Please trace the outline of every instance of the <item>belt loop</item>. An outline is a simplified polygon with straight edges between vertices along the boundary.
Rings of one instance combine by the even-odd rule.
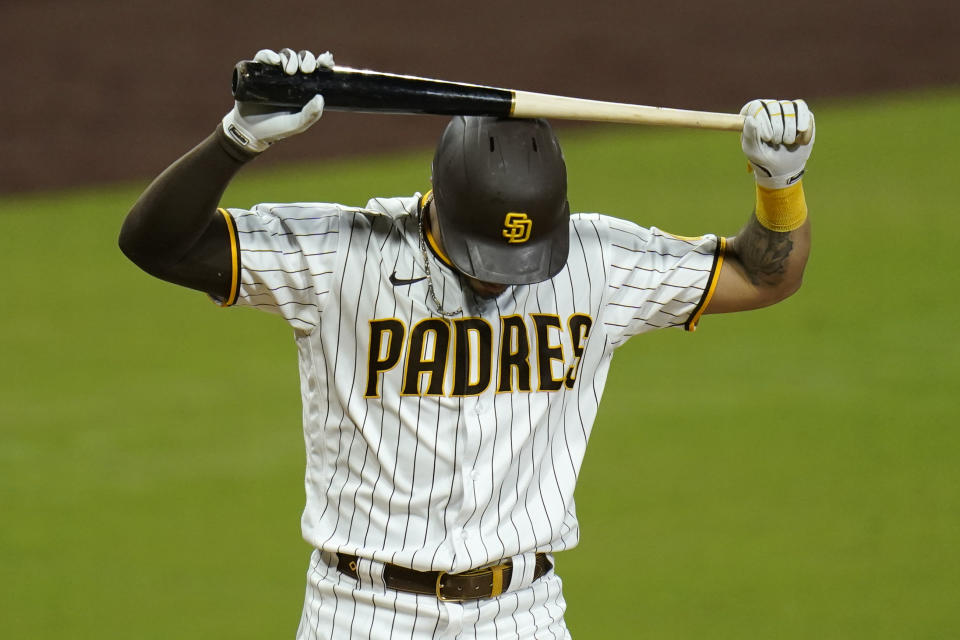
[[[498,564],[492,568],[493,575],[492,576],[492,580],[491,597],[495,597],[500,595],[504,592],[503,575],[505,569],[507,565],[503,564]]]
[[[512,557],[512,568],[510,584],[505,586],[505,591],[513,591],[524,588],[532,583],[534,575],[536,562],[536,554],[531,552],[520,554]]]

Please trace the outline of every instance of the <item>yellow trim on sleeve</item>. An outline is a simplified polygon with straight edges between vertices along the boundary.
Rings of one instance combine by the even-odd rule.
[[[237,232],[233,218],[224,208],[218,208],[218,210],[224,217],[227,227],[230,240],[231,256],[231,289],[228,298],[219,305],[223,307],[228,307],[234,305],[238,297],[239,269],[239,249],[237,239]]]
[[[776,232],[788,232],[796,229],[803,225],[807,217],[808,212],[801,180],[793,185],[782,189],[771,189],[763,187],[758,184],[756,188],[756,216],[759,222],[766,228]]]
[[[726,248],[726,239],[723,237],[718,237],[719,245],[717,252],[715,264],[703,298],[700,304],[688,320],[685,327],[688,331],[695,331],[698,323],[701,317],[709,305],[712,298],[715,292],[719,277],[723,264]]]

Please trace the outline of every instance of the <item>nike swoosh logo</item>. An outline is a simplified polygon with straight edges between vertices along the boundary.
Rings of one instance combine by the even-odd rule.
[[[394,286],[404,286],[413,284],[421,281],[426,279],[426,276],[408,279],[404,279],[398,278],[395,270],[389,277],[390,283]]]

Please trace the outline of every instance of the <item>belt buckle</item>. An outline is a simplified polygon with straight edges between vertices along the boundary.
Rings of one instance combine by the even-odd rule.
[[[439,571],[437,577],[435,585],[435,594],[438,600],[446,602],[449,601],[460,601],[460,598],[449,598],[443,595],[442,590],[442,585],[441,583],[445,575],[451,575],[444,571]]]
[[[439,571],[435,586],[435,594],[438,600],[446,602],[460,602],[498,596],[502,594],[504,589],[503,578],[504,571],[512,565],[504,563],[497,565],[470,570],[455,574],[451,574],[445,571]],[[482,576],[480,575],[492,574],[492,584],[490,593],[479,596],[471,596],[469,595],[450,597],[445,596],[442,591],[443,586],[442,582],[445,576]]]

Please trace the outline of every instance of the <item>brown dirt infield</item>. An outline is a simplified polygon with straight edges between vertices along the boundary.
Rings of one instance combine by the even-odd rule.
[[[101,1],[11,0],[0,6],[0,34],[7,55],[8,74],[0,101],[3,138],[0,160],[0,192],[20,192],[122,180],[146,180],[211,131],[231,103],[228,81],[233,64],[263,47],[330,48],[341,64],[559,94],[686,108],[735,111],[749,97],[830,97],[960,84],[960,3],[950,0],[852,2],[817,0],[790,3],[726,2],[527,2],[495,0],[472,4],[426,0],[396,3],[361,0],[346,3],[165,0]],[[261,165],[432,145],[445,119],[427,116],[380,116],[326,113],[317,131],[284,144],[285,149],[258,160]]]

